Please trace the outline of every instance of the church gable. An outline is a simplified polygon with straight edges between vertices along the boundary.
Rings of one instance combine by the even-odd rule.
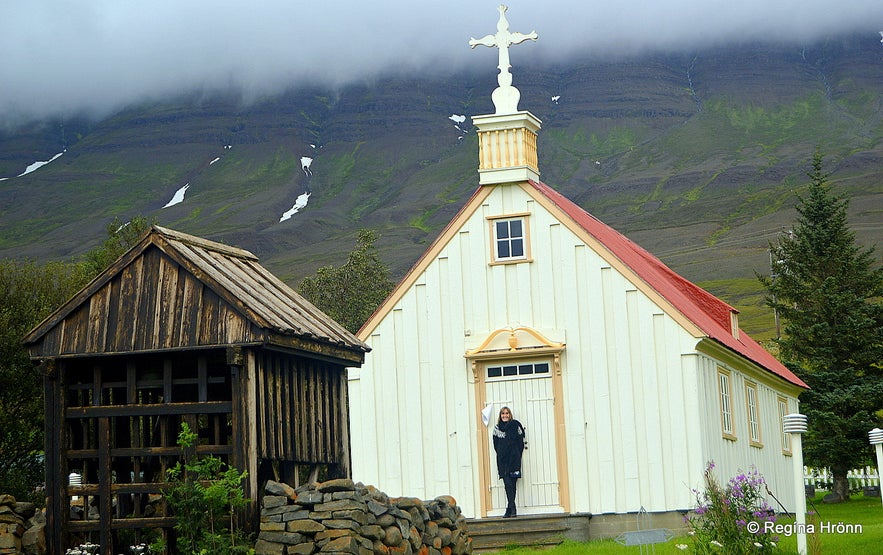
[[[364,341],[414,285],[427,283],[438,270],[432,266],[444,259],[445,265],[460,268],[460,275],[445,279],[462,281],[467,311],[478,315],[478,321],[469,324],[489,332],[501,325],[549,321],[540,325],[546,328],[555,328],[553,312],[572,310],[574,297],[580,290],[586,296],[597,297],[603,267],[616,273],[623,289],[642,291],[658,312],[667,313],[694,337],[702,337],[701,331],[680,313],[672,309],[659,294],[645,283],[598,241],[584,233],[552,202],[527,184],[503,184],[481,186],[467,204],[412,268],[390,296],[361,330],[360,336]],[[500,322],[488,319],[489,312],[508,313],[508,320]]]

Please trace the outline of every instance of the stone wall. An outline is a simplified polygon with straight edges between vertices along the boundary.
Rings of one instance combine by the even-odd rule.
[[[467,532],[465,519],[452,496],[441,496],[429,502],[407,497],[392,498],[373,487],[355,483],[348,479],[340,479],[294,488],[271,480],[267,483],[262,503],[260,530],[256,547],[256,555],[322,555],[339,554],[362,555],[466,555],[472,553],[472,541]]]
[[[12,495],[2,494],[0,498],[0,555],[45,555],[46,551],[45,534],[45,514],[41,511],[37,511],[34,503],[18,502]]]

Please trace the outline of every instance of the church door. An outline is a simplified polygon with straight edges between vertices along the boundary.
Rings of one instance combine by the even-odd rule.
[[[495,453],[493,447],[492,432],[501,408],[505,406],[509,407],[515,419],[519,420],[525,428],[528,447],[524,452],[522,462],[522,479],[518,480],[516,503],[520,515],[559,512],[563,511],[560,498],[558,442],[556,436],[556,416],[553,384],[554,374],[553,362],[551,358],[506,360],[499,363],[489,361],[482,365],[481,376],[484,386],[484,406],[489,422],[485,432],[487,437],[486,463],[489,467],[488,482],[489,494],[485,498],[485,511],[488,516],[500,516],[505,511],[506,499],[502,481],[497,474]]]

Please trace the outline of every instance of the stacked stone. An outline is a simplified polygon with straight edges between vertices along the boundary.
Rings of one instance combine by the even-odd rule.
[[[44,555],[46,551],[44,530],[45,524],[45,517],[42,512],[37,511],[34,503],[24,502],[17,502],[13,496],[4,493],[0,498],[0,555]]]
[[[375,488],[347,479],[339,479],[295,488],[276,482],[268,482],[262,504],[260,532],[255,549],[257,555],[330,555],[334,554],[367,555],[465,555],[472,553],[472,541],[467,532],[465,519],[452,496],[443,496],[427,502],[414,498],[391,498]]]

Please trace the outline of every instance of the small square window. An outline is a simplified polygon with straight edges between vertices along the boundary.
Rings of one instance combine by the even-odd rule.
[[[499,219],[493,220],[494,246],[494,251],[495,261],[502,262],[516,260],[525,260],[527,256],[526,233],[526,221],[521,217],[516,218]]]

